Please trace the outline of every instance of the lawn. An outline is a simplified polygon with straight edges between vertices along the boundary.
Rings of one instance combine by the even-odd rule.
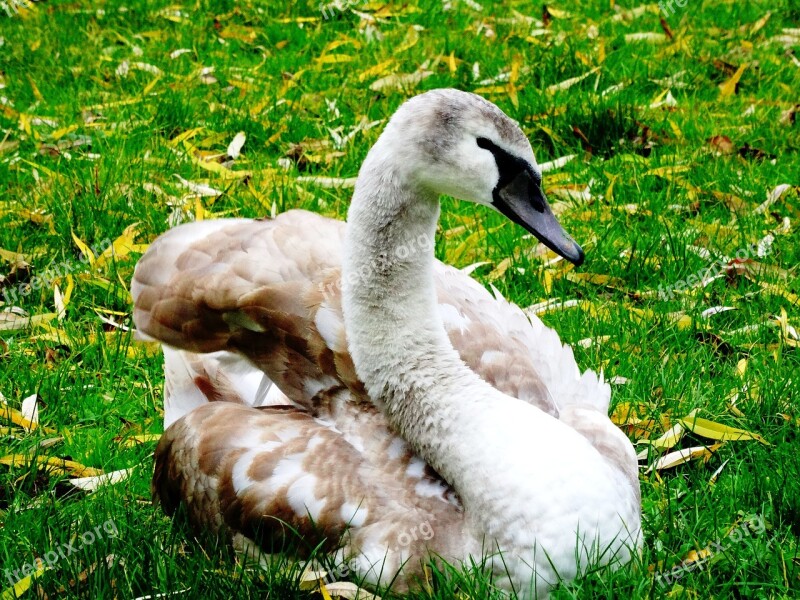
[[[129,286],[135,262],[155,237],[179,222],[228,216],[264,216],[299,207],[344,219],[358,167],[388,118],[404,99],[429,88],[456,87],[489,97],[524,127],[540,163],[547,163],[544,188],[565,228],[584,246],[588,260],[577,270],[551,260],[520,228],[485,209],[444,200],[436,253],[457,268],[477,265],[472,276],[535,312],[573,346],[583,368],[602,369],[612,383],[613,418],[640,450],[645,550],[639,562],[616,573],[598,572],[556,590],[553,598],[800,598],[800,237],[800,6],[793,0],[739,2],[686,0],[640,5],[604,0],[538,5],[520,1],[430,0],[393,3],[341,0],[332,4],[237,1],[171,3],[164,0],[46,1],[0,0],[0,393],[0,598],[43,597],[131,598],[168,593],[190,598],[322,598],[319,581],[297,582],[302,566],[280,559],[267,570],[245,568],[232,552],[198,544],[181,521],[172,522],[150,504],[152,451],[162,430],[162,362],[158,346],[133,340]],[[418,598],[486,598],[496,594],[484,575],[434,572]],[[72,480],[120,471],[114,481],[91,490],[97,479]]]

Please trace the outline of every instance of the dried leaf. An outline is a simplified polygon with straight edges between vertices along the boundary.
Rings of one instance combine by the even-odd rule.
[[[10,466],[26,466],[35,462],[37,466],[50,473],[76,475],[79,477],[89,477],[102,474],[102,471],[91,467],[87,467],[75,461],[54,457],[39,455],[32,457],[28,455],[16,453],[0,457],[0,464],[4,464]]]
[[[44,573],[46,568],[41,560],[38,560],[33,563],[36,567],[36,571],[29,575],[20,579],[12,586],[0,592],[0,600],[14,600],[20,597],[31,588],[33,581]]]
[[[703,446],[697,446],[676,451],[669,453],[662,457],[652,466],[647,471],[648,473],[654,470],[663,470],[672,468],[695,460],[702,459],[707,460],[720,448],[722,444],[715,444],[709,447]]]
[[[697,435],[710,439],[721,441],[735,441],[756,440],[766,445],[770,445],[762,436],[745,430],[724,425],[702,418],[691,415],[677,420],[688,430]]]
[[[576,77],[570,78],[559,83],[551,85],[546,88],[546,93],[552,94],[558,91],[566,90],[594,74],[600,71],[601,67],[597,67],[584,74]]]
[[[33,394],[22,400],[20,412],[24,418],[28,420],[32,424],[38,425],[39,421],[38,406],[38,394]]]
[[[238,132],[230,143],[227,148],[227,155],[232,159],[236,159],[240,154],[242,148],[245,143],[246,139],[246,134],[243,132]]]
[[[76,487],[84,491],[93,492],[101,487],[118,483],[128,479],[134,468],[128,468],[93,476],[76,478],[69,479],[69,482]]]
[[[729,155],[735,153],[736,149],[732,141],[728,136],[722,135],[717,135],[707,139],[707,141],[712,148],[720,155]]]
[[[747,62],[746,64],[741,65],[730,79],[724,83],[720,85],[720,98],[723,99],[733,95],[736,93],[739,82],[744,72],[748,66]]]
[[[336,582],[319,586],[321,592],[323,588],[333,598],[343,598],[347,600],[381,600],[381,597],[371,593],[351,582]]]

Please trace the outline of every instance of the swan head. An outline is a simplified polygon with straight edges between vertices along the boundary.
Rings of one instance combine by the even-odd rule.
[[[421,189],[437,197],[442,194],[488,206],[525,228],[553,251],[577,265],[583,262],[584,254],[581,248],[565,231],[553,214],[542,189],[542,176],[528,139],[516,123],[492,103],[477,95],[453,89],[438,89],[421,94],[406,101],[391,118],[384,134],[403,165],[405,176]]]

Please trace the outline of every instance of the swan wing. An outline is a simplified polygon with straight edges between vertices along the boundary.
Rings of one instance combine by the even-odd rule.
[[[230,351],[243,355],[295,401],[310,408],[319,402],[318,393],[342,387],[350,390],[354,402],[369,402],[349,357],[341,310],[340,269],[344,223],[301,210],[292,210],[272,220],[226,220],[192,223],[171,230],[155,241],[137,266],[131,290],[135,301],[134,319],[139,331],[170,346],[196,353]],[[464,273],[437,261],[435,269],[440,312],[450,339],[464,361],[488,382],[505,393],[531,403],[555,416],[561,403],[586,398],[608,400],[608,391],[590,370],[582,378],[570,349],[562,345],[556,333],[535,319],[532,323],[518,307],[492,294]]]
[[[386,584],[405,565],[395,589],[403,590],[407,573],[418,574],[429,547],[442,556],[461,557],[465,548],[464,516],[458,504],[439,494],[421,494],[419,490],[446,487],[416,466],[415,459],[408,451],[396,452],[394,437],[386,430],[383,418],[369,411],[362,413],[357,432],[339,430],[330,422],[315,418],[302,409],[290,405],[253,408],[234,401],[206,403],[178,421],[164,433],[156,450],[152,494],[167,514],[173,514],[181,503],[186,504],[190,521],[199,531],[212,531],[231,537],[240,534],[267,552],[283,550],[283,544],[302,543],[301,555],[318,546],[328,551],[339,548],[339,559],[372,584]],[[366,439],[373,448],[367,453],[361,445]]]

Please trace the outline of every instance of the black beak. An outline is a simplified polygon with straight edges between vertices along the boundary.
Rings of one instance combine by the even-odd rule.
[[[583,263],[585,256],[583,250],[563,228],[554,215],[540,186],[534,181],[531,173],[527,169],[520,172],[507,184],[494,190],[494,207],[512,221],[525,228],[550,249],[577,266]]]
[[[582,249],[564,230],[554,215],[541,188],[541,181],[532,170],[528,162],[507,152],[486,138],[477,138],[477,145],[493,153],[501,177],[493,193],[493,206],[506,217],[523,227],[549,248],[577,266],[583,263],[585,255]]]

